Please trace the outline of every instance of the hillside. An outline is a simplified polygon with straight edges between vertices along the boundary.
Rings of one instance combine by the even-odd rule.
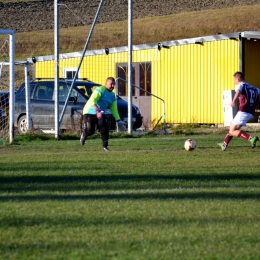
[[[1,23],[0,27],[3,29],[12,29],[16,32],[25,32],[43,30],[53,29],[54,19],[54,0],[30,1],[23,0],[17,1],[18,0],[9,1],[5,0],[0,2],[0,11]],[[182,0],[134,0],[133,3],[134,9],[133,14],[134,18],[139,18],[157,16],[212,9],[221,9],[229,7],[260,4],[260,0]],[[91,23],[100,2],[99,0],[60,0],[60,27],[63,28],[86,25]],[[127,19],[127,10],[128,0],[105,0],[103,6],[100,16],[98,21],[101,23],[113,21],[121,21]],[[75,13],[73,15],[71,11]]]
[[[133,44],[137,44],[166,41],[180,39],[224,33],[228,33],[247,30],[260,30],[260,0],[217,0],[213,1],[207,0],[163,0],[159,1],[151,0],[136,0],[132,2],[134,7],[133,38]],[[37,0],[33,1],[21,0],[13,0],[12,2],[5,0],[0,3],[1,28],[6,29],[14,29],[16,33],[15,40],[16,48],[15,52],[17,60],[24,60],[29,57],[53,54],[54,42],[53,28],[54,20],[53,16],[54,12],[53,0]],[[65,53],[69,52],[82,51],[100,0],[60,0],[60,52]],[[95,27],[88,49],[98,49],[115,47],[127,45],[127,0],[105,0],[98,20],[99,24]]]

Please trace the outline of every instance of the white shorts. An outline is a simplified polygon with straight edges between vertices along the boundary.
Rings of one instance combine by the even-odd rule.
[[[253,115],[249,113],[238,111],[235,117],[232,121],[231,124],[235,125],[244,126],[246,125],[247,121],[249,121],[252,117],[253,119]]]

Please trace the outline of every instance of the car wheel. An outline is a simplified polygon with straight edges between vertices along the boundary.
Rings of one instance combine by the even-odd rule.
[[[21,134],[23,134],[27,132],[27,120],[25,115],[21,117],[18,122],[18,132]]]

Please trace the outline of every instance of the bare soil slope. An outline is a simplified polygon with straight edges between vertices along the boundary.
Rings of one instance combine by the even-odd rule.
[[[1,18],[0,29],[12,29],[18,32],[34,31],[39,30],[52,29],[54,25],[54,0],[43,0],[41,1],[32,1],[9,3],[4,3],[0,1],[0,16]],[[134,11],[133,12],[134,18],[138,18],[156,16],[185,12],[213,9],[220,9],[228,7],[259,4],[260,0],[176,0],[133,0]],[[100,0],[60,0],[60,27],[66,28],[67,27],[80,26],[92,23],[94,17],[98,7]],[[124,20],[127,19],[128,0],[105,0],[102,9],[98,22],[104,22]]]

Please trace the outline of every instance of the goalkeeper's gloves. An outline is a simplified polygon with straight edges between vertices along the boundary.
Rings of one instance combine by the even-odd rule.
[[[101,119],[102,117],[102,111],[99,109],[96,110],[96,115],[98,119]]]
[[[126,130],[125,124],[127,124],[125,122],[121,120],[117,120],[116,123],[117,121],[117,131],[121,132],[125,132]]]
[[[125,124],[125,122],[120,119],[116,121],[117,123],[121,124]]]

